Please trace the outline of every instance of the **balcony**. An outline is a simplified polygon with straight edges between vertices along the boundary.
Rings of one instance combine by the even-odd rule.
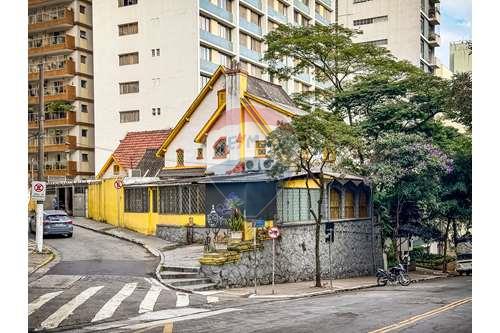
[[[300,80],[309,84],[311,83],[311,74],[304,72],[301,73],[297,74],[296,73],[295,78],[296,78]]]
[[[47,62],[44,65],[44,79],[57,78],[69,77],[75,75],[75,64],[73,60],[69,59],[64,60]],[[38,72],[39,68],[37,64],[29,65],[29,69],[28,80],[33,81],[38,80],[39,76]]]
[[[215,72],[219,65],[216,64],[204,59],[200,59],[200,70],[211,74]]]
[[[330,8],[332,8],[332,0],[315,0],[320,3],[321,3]]]
[[[429,23],[433,25],[437,25],[440,24],[440,10],[438,6],[435,7],[430,9],[429,10],[428,16],[429,18]]]
[[[288,21],[287,16],[284,15],[275,11],[273,8],[268,7],[268,14],[270,18],[275,20],[283,24],[287,24]]]
[[[202,29],[200,29],[200,39],[204,41],[214,45],[222,48],[231,52],[233,52],[233,46],[232,42],[225,39],[219,36],[213,34],[209,32]]]
[[[57,8],[59,9],[50,10],[43,12],[37,13],[29,16],[29,20],[28,31],[31,33],[46,30],[60,28],[71,28],[74,24],[74,14],[72,9],[64,8]]]
[[[262,30],[259,26],[252,22],[250,22],[242,18],[240,18],[240,28],[241,28],[253,34],[258,36],[262,36]]]
[[[45,94],[44,101],[45,103],[49,102],[62,100],[63,101],[74,101],[76,97],[76,90],[74,86],[67,85],[65,86],[55,87],[51,87],[44,90]],[[29,105],[38,104],[38,88],[34,88],[29,91]]]
[[[68,0],[28,0],[28,6],[31,7],[40,6],[44,5],[45,6],[50,5],[54,5],[68,2]]]
[[[233,23],[233,14],[230,12],[224,9],[213,4],[208,0],[201,0],[199,1],[200,9],[201,9],[211,14],[221,18],[229,22]]]
[[[44,176],[76,176],[77,172],[77,161],[48,161],[44,163]],[[28,167],[29,172],[31,172],[32,167],[35,174],[38,170],[38,165],[35,160],[34,165],[29,164]]]
[[[239,1],[250,5],[257,9],[262,10],[262,5],[261,0],[241,0]]]
[[[68,136],[44,136],[44,153],[55,152],[64,152],[70,150],[74,150],[76,147],[76,136],[66,135]],[[33,153],[37,152],[38,148],[38,138],[32,138],[28,140],[28,152]]]
[[[295,7],[308,16],[310,16],[310,8],[305,3],[300,0],[294,0],[294,3]]]
[[[75,38],[70,35],[61,35],[59,36],[49,36],[38,38],[33,38],[28,41],[28,52],[29,56],[33,56],[46,55],[64,52],[65,51],[69,52],[75,50]]]
[[[435,32],[431,32],[428,37],[429,43],[430,45],[436,47],[440,45],[440,36],[439,34]]]
[[[331,87],[332,85],[333,84],[329,81],[322,82],[315,79],[314,78],[313,82],[315,86],[321,89],[327,89]]]
[[[45,113],[44,128],[64,127],[76,125],[76,113],[73,111],[67,111],[69,112],[53,113]],[[37,121],[38,117],[38,113],[29,113],[28,116],[28,129],[38,129],[38,123]]]
[[[262,54],[259,52],[249,49],[246,47],[240,45],[240,56],[242,56],[255,62],[261,62]]]
[[[331,23],[330,24],[329,20],[322,16],[318,13],[316,11],[315,15],[316,21],[319,22],[324,25],[330,25]]]

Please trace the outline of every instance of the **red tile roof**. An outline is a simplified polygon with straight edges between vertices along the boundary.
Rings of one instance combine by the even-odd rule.
[[[171,129],[167,129],[165,130],[142,131],[138,132],[128,132],[124,138],[120,142],[113,155],[120,166],[126,169],[136,168],[144,155],[147,149],[159,149],[171,131]]]

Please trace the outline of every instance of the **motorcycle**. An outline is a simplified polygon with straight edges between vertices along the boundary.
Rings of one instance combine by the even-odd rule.
[[[381,286],[385,286],[388,281],[392,283],[398,283],[403,286],[407,286],[412,282],[406,270],[402,264],[396,266],[389,269],[389,271],[385,271],[382,269],[378,269],[376,274],[377,280],[377,285]]]

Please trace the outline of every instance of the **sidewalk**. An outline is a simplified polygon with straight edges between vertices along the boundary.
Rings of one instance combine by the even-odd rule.
[[[47,247],[43,247],[42,253],[38,253],[36,250],[36,243],[34,240],[28,239],[28,276],[30,275],[40,268],[44,266],[54,259],[54,255]]]

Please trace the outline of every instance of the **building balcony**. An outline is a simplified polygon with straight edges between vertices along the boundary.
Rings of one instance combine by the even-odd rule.
[[[327,89],[331,87],[332,85],[332,83],[328,81],[322,82],[315,79],[314,78],[313,82],[315,86],[321,89]]]
[[[262,10],[262,4],[261,0],[240,0],[240,2],[248,4],[260,10]]]
[[[436,47],[440,45],[440,36],[439,34],[435,32],[431,32],[429,35],[428,40],[430,45]]]
[[[65,86],[48,88],[44,90],[45,94],[44,101],[45,103],[55,101],[74,101],[76,97],[76,90],[74,86],[67,85]],[[29,105],[33,105],[38,103],[38,88],[34,88],[29,91]]]
[[[250,22],[244,19],[240,18],[239,24],[240,22],[240,28],[241,28],[253,34],[258,36],[262,36],[262,28],[252,22]]]
[[[77,161],[48,161],[44,163],[44,176],[76,176],[77,172]],[[33,171],[35,174],[38,170],[38,164],[34,161],[33,165],[29,164],[28,167],[29,172]]]
[[[322,16],[318,13],[316,12],[315,14],[316,22],[319,22],[324,25],[329,25],[332,23],[330,22],[329,21],[329,20]]]
[[[209,32],[202,29],[200,29],[200,38],[201,40],[211,44],[222,48],[231,52],[235,52],[233,50],[233,46],[232,42],[221,37],[213,34]]]
[[[76,136],[66,135],[68,136],[44,136],[44,153],[57,152],[65,152],[70,150],[74,150],[76,147]],[[38,138],[32,138],[28,140],[28,152],[33,153],[37,152],[38,148]]]
[[[279,13],[272,8],[269,8],[268,6],[268,14],[270,18],[275,20],[283,24],[287,24],[288,21],[287,16],[283,15],[284,14]]]
[[[75,48],[75,40],[74,36],[68,35],[62,35],[58,36],[48,36],[40,38],[35,38],[28,41],[28,56],[39,56],[65,52],[72,52]]]
[[[261,62],[262,56],[263,55],[259,52],[252,50],[240,45],[240,56],[251,60],[255,62]]]
[[[297,74],[295,76],[296,79],[300,80],[309,84],[311,83],[311,74],[304,72]]]
[[[33,7],[46,6],[59,4],[66,3],[69,1],[67,0],[28,0],[28,5],[29,7]]]
[[[65,60],[49,62],[44,64],[44,79],[59,78],[70,77],[75,75],[75,65],[74,61],[70,59]],[[34,64],[29,67],[28,80],[33,81],[38,80],[39,76],[38,69],[39,69],[38,65]]]
[[[296,8],[300,11],[304,13],[308,16],[310,16],[310,8],[305,3],[300,0],[294,0],[294,4]]]
[[[433,25],[437,25],[440,24],[440,12],[439,7],[436,6],[436,7],[429,9],[428,15],[429,19],[429,23]]]
[[[72,9],[64,8],[59,8],[54,10],[49,10],[45,12],[37,13],[29,16],[29,20],[28,31],[31,33],[45,30],[49,30],[61,28],[65,28],[70,29],[74,24],[74,14]]]
[[[54,113],[45,113],[44,128],[65,127],[72,126],[76,125],[76,112],[72,111],[66,111],[68,112]],[[38,113],[29,113],[28,116],[28,129],[38,129],[38,124],[37,120],[38,118]]]
[[[233,14],[230,12],[224,9],[213,4],[208,0],[200,0],[199,3],[200,9],[201,9],[213,15],[221,18],[229,22],[233,23]]]
[[[332,7],[332,0],[316,0],[316,2],[318,2],[326,6],[331,9]]]
[[[211,74],[215,72],[219,65],[216,64],[204,59],[200,59],[200,70]]]

